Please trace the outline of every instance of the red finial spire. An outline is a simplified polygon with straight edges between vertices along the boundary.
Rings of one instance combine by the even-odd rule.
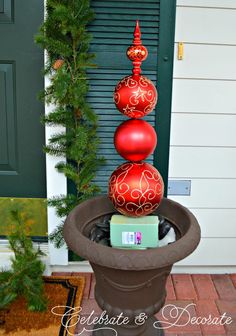
[[[136,20],[136,26],[134,32],[133,36],[134,35],[133,45],[138,46],[136,45],[140,45],[142,44],[141,39],[141,33],[139,25],[139,20]]]
[[[132,61],[134,67],[133,70],[133,74],[136,75],[140,75],[141,71],[141,68],[140,68],[142,61],[143,61],[147,58],[148,52],[146,48],[142,45],[141,38],[141,33],[139,25],[139,21],[137,20],[136,22],[136,26],[134,32],[134,38],[132,46],[130,46],[127,50],[127,54],[128,58]]]

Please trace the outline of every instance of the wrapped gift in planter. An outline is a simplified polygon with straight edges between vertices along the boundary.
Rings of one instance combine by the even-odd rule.
[[[110,235],[111,243],[112,247],[119,248],[139,249],[154,248],[158,247],[158,231],[159,221],[158,216],[153,215],[135,218],[125,216],[121,215],[112,215],[110,222]]]

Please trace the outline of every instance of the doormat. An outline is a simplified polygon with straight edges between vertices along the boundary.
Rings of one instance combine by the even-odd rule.
[[[49,277],[44,277],[44,286],[45,294],[48,300],[48,307],[46,312],[31,312],[27,310],[26,300],[23,298],[19,298],[15,301],[5,310],[0,311],[0,336],[67,336],[74,335],[76,326],[77,315],[72,317],[66,314],[72,307],[80,307],[85,283],[85,277],[63,276],[51,276]],[[52,308],[56,314],[65,315],[62,317],[52,313]],[[66,328],[62,325],[68,325],[70,328]],[[57,306],[64,306],[60,308]]]

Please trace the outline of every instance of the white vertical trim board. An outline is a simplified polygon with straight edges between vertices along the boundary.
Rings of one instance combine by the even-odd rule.
[[[47,187],[47,198],[51,198],[55,196],[62,195],[67,193],[67,186],[66,179],[64,175],[57,172],[55,168],[56,163],[65,159],[63,158],[56,158],[52,156],[47,154],[46,157],[46,165]],[[68,265],[68,251],[66,245],[59,249],[55,248],[52,242],[49,242],[49,260],[51,265]],[[48,206],[48,232],[49,234],[54,231],[54,230],[61,221],[57,216],[54,208]],[[50,137],[54,134],[65,130],[63,128],[46,126],[45,131],[46,140],[46,144],[48,144]],[[48,106],[48,104],[45,108],[45,113],[47,114],[55,108],[52,105]],[[45,76],[45,87],[49,86],[49,80]]]
[[[55,168],[56,163],[65,159],[63,158],[56,158],[46,154],[46,172],[47,194],[48,199],[59,195],[67,193],[67,183],[66,179],[64,175],[57,172]],[[53,243],[49,241],[48,247],[49,251],[49,259],[46,264],[47,266],[47,274],[51,274],[50,273],[48,262],[51,265],[68,265],[68,251],[66,245],[59,249],[55,248]],[[54,208],[48,206],[48,234],[54,231],[54,230],[61,221],[57,216]],[[45,139],[47,145],[52,134],[65,130],[62,128],[53,127],[45,126]],[[54,106],[52,105],[45,105],[45,113],[46,115],[53,110]],[[49,78],[45,76],[45,83],[44,81],[45,89],[50,83]],[[46,16],[46,0],[44,0],[44,19]],[[47,59],[47,55],[45,50],[44,55],[44,61],[46,65]]]
[[[236,34],[236,0],[178,0],[177,4],[174,67],[171,131],[171,140],[169,174],[170,179],[184,179],[191,180],[191,191],[190,196],[171,196],[170,198],[188,207],[197,217],[201,227],[202,237],[200,245],[192,255],[178,263],[176,267],[189,269],[196,266],[199,272],[206,272],[207,267],[230,269],[235,269],[236,263],[236,133]],[[178,42],[184,42],[183,60],[177,60]]]

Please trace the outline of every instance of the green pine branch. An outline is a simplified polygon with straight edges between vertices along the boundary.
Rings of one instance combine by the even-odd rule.
[[[27,234],[27,229],[19,210],[12,210],[12,216],[15,222],[12,232],[8,238],[10,247],[15,256],[11,258],[11,270],[8,270],[0,272],[0,309],[4,309],[19,296],[23,296],[26,298],[28,305],[28,309],[32,311],[42,311],[46,309],[47,305],[47,301],[44,295],[43,288],[44,283],[42,278],[45,266],[39,258],[44,254],[39,250],[34,249],[31,239]]]
[[[51,84],[40,94],[40,98],[47,104],[54,104],[54,110],[41,119],[44,124],[52,126],[64,126],[67,132],[55,134],[49,139],[49,143],[44,148],[45,152],[54,156],[65,156],[65,162],[59,162],[56,166],[57,171],[64,174],[75,185],[76,194],[60,195],[48,201],[49,206],[54,206],[58,215],[63,219],[76,205],[93,196],[100,191],[99,187],[93,183],[98,168],[104,163],[104,159],[98,156],[99,139],[97,135],[97,117],[86,98],[89,90],[89,84],[86,71],[96,66],[93,63],[94,55],[88,51],[91,37],[87,30],[87,26],[94,18],[94,12],[90,9],[90,0],[47,0],[47,17],[34,41],[46,50],[49,57],[43,73],[50,77]],[[58,248],[64,242],[62,234],[63,221],[50,236]]]

